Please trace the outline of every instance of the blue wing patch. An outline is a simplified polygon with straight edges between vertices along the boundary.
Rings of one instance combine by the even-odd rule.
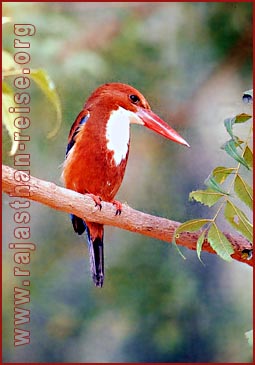
[[[89,118],[90,115],[88,111],[84,111],[84,109],[78,116],[72,126],[69,135],[68,144],[66,148],[66,155],[65,153],[66,157],[68,153],[74,145],[75,143],[75,138],[79,132],[81,127],[81,126],[85,124]]]

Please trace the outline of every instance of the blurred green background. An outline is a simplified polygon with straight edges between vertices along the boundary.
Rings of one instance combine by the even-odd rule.
[[[34,84],[31,88],[31,119],[29,151],[31,155],[31,175],[60,184],[61,170],[69,129],[87,97],[100,84],[113,81],[128,83],[139,89],[146,97],[154,111],[173,126],[192,145],[189,150],[138,126],[132,126],[130,158],[124,181],[117,198],[142,211],[180,221],[212,214],[205,207],[188,201],[188,192],[203,187],[203,181],[215,166],[231,163],[220,147],[228,138],[223,125],[224,118],[246,111],[241,101],[242,93],[252,87],[252,3],[122,3],[70,3],[66,2],[36,3],[3,3],[3,15],[11,17],[12,23],[4,24],[3,47],[13,54],[13,23],[30,23],[36,25],[37,33],[31,39],[31,68],[45,68],[56,85],[62,103],[63,121],[60,131],[54,139],[47,139],[47,134],[54,126],[56,114],[49,102]],[[31,240],[38,246],[31,260],[31,303],[25,307],[31,310],[31,322],[25,328],[31,331],[31,344],[17,348],[13,344],[13,287],[21,283],[13,278],[13,252],[8,249],[8,243],[13,241],[13,212],[8,206],[9,198],[3,194],[3,362],[250,362],[253,354],[243,334],[252,327],[252,272],[249,266],[236,262],[229,264],[214,255],[202,253],[203,267],[195,253],[181,248],[187,259],[183,260],[172,245],[111,227],[105,228],[105,255],[106,277],[103,289],[94,288],[89,272],[89,263],[85,239],[75,235],[67,214],[55,211],[36,203],[31,203]],[[10,145],[4,131],[4,163],[13,166],[13,158],[8,155]],[[231,231],[230,227],[223,224],[222,229]]]

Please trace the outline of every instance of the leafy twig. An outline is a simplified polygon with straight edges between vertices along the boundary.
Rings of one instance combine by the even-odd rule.
[[[223,148],[228,155],[238,162],[237,167],[226,167],[222,166],[216,167],[205,181],[207,189],[194,191],[190,192],[190,198],[210,207],[220,202],[220,204],[212,219],[195,219],[182,223],[177,229],[175,233],[175,239],[181,232],[193,232],[204,227],[198,238],[197,245],[197,252],[199,259],[205,239],[207,239],[211,246],[224,260],[228,261],[232,260],[234,250],[232,244],[222,232],[218,226],[217,221],[220,213],[224,208],[224,216],[226,220],[230,224],[245,237],[252,242],[252,224],[241,209],[233,203],[232,198],[235,197],[241,202],[245,204],[251,209],[253,200],[251,187],[240,174],[241,166],[250,172],[252,168],[252,160],[253,154],[249,144],[252,133],[252,125],[250,128],[245,142],[235,135],[233,131],[233,126],[238,123],[245,123],[251,119],[251,115],[243,113],[238,115],[233,118],[227,118],[224,122],[225,127],[231,138],[231,139],[224,144]],[[229,177],[232,177],[227,189],[222,186]],[[249,91],[244,94],[247,99],[248,95],[252,101],[252,93]],[[250,257],[252,250],[244,253]]]

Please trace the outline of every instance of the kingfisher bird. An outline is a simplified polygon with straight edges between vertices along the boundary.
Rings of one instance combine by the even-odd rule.
[[[130,136],[130,124],[140,124],[175,142],[189,147],[189,145],[175,130],[153,113],[145,97],[137,90],[130,85],[119,83],[107,83],[98,87],[91,95],[85,103],[83,108],[75,120],[70,130],[66,152],[66,156],[63,166],[62,178],[66,188],[71,189],[82,194],[89,194],[94,200],[96,205],[101,209],[101,201],[112,202],[116,207],[116,215],[121,214],[122,204],[114,199],[123,179],[129,154]],[[72,214],[71,219],[74,231],[81,236],[85,231],[87,236],[91,275],[96,287],[102,287],[104,280],[104,249],[103,244],[104,228],[102,224],[86,221]]]

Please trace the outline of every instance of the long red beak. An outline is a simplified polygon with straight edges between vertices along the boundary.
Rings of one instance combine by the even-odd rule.
[[[138,109],[136,113],[142,120],[143,121],[145,126],[150,129],[161,135],[162,135],[171,140],[177,143],[190,147],[188,143],[173,129],[165,122],[161,119],[154,113],[150,110],[142,108],[143,107],[138,107]]]

